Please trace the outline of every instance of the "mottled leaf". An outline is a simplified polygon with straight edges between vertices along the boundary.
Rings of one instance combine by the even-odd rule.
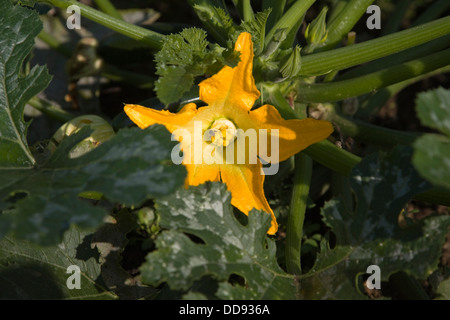
[[[138,205],[150,197],[157,197],[170,193],[184,183],[185,167],[174,165],[169,156],[174,145],[169,134],[162,126],[156,125],[144,130],[133,128],[120,130],[116,135],[93,150],[77,158],[69,158],[70,149],[89,134],[87,126],[75,134],[64,139],[48,162],[39,169],[25,170],[0,170],[0,199],[10,202],[12,208],[0,216],[1,223],[9,223],[14,234],[19,237],[45,244],[58,243],[62,234],[72,223],[85,227],[96,227],[101,223],[106,211],[78,198],[79,194],[86,191],[95,191],[102,194],[113,203],[122,203],[126,205]]]
[[[160,226],[170,229],[161,233],[156,240],[157,250],[149,254],[141,268],[143,283],[155,285],[165,282],[174,290],[189,290],[193,283],[207,276],[212,276],[220,282],[216,296],[223,299],[294,299],[296,291],[294,277],[285,273],[277,264],[275,242],[266,235],[271,219],[269,214],[259,211],[250,212],[247,225],[242,225],[234,216],[230,202],[230,195],[225,186],[219,183],[213,183],[178,191],[175,195],[157,201],[157,208],[161,218]],[[231,284],[227,281],[234,276],[242,277],[246,285]]]
[[[446,216],[429,217],[422,222],[405,228],[399,227],[398,218],[404,205],[417,193],[428,189],[430,185],[422,180],[410,163],[412,150],[406,147],[399,147],[383,157],[373,155],[365,159],[352,171],[350,179],[351,188],[355,196],[354,203],[349,204],[340,198],[327,202],[322,211],[324,221],[337,237],[336,247],[331,249],[326,242],[322,242],[321,249],[315,265],[300,283],[302,297],[312,299],[351,299],[364,298],[355,285],[358,281],[358,277],[365,274],[368,266],[375,265],[381,267],[381,281],[387,281],[390,275],[398,271],[404,271],[417,278],[427,278],[437,267],[441,253],[441,249],[450,225],[450,217]]]
[[[90,248],[89,235],[82,232],[75,227],[73,227],[65,233],[63,240],[59,245],[43,248],[29,242],[9,237],[5,237],[0,240],[0,299],[97,299],[112,299],[117,297],[105,287],[100,278],[100,265],[97,260],[98,256],[98,251]],[[71,266],[79,267],[79,288],[68,289],[67,283],[76,285],[76,280],[68,277],[74,276],[75,272],[67,269]]]
[[[441,87],[430,91],[419,93],[416,102],[416,108],[417,114],[423,125],[436,129],[450,137],[450,90]]]
[[[416,194],[429,189],[430,185],[419,176],[411,164],[412,149],[406,147],[398,147],[388,154],[381,156],[374,154],[365,158],[360,164],[352,170],[350,179],[351,187],[355,196],[355,206],[348,205],[338,209],[337,204],[325,206],[324,219],[325,223],[331,227],[340,240],[340,244],[349,245],[361,244],[362,240],[366,242],[376,239],[392,237],[398,228],[397,220],[400,213],[405,204]]]
[[[450,189],[450,138],[441,135],[427,134],[416,140],[414,144],[415,152],[413,158],[413,162],[419,173],[427,180],[436,185]]]

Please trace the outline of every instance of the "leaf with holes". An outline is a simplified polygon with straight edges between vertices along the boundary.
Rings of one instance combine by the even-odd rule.
[[[294,277],[284,272],[277,263],[275,242],[266,235],[271,219],[270,215],[261,211],[250,211],[247,225],[242,225],[233,214],[229,193],[224,185],[219,183],[213,183],[178,191],[173,195],[157,201],[157,208],[161,218],[160,225],[168,230],[161,233],[156,240],[157,250],[149,254],[141,268],[143,282],[154,286],[166,282],[174,290],[189,290],[194,283],[206,276],[213,276],[220,284],[215,296],[224,299],[294,299],[296,290]],[[230,284],[227,280],[236,275],[245,279],[245,286]]]
[[[383,156],[373,155],[363,160],[351,173],[350,182],[355,198],[354,204],[350,204],[339,198],[328,201],[322,210],[324,221],[337,237],[336,247],[331,249],[326,241],[321,243],[321,251],[317,258],[316,263],[305,278],[300,281],[301,297],[311,299],[327,299],[342,298],[353,299],[364,298],[354,285],[362,274],[366,274],[367,266],[378,265],[381,270],[381,280],[385,281],[395,272],[404,271],[417,278],[424,279],[437,269],[443,244],[450,225],[450,216],[429,217],[423,221],[404,228],[399,227],[398,219],[403,207],[416,193],[426,190],[430,187],[415,171],[410,162],[412,151],[409,147],[398,147],[388,154]]]
[[[0,299],[112,299],[116,298],[115,294],[108,289],[103,283],[100,276],[100,265],[97,261],[98,251],[90,248],[89,234],[81,232],[78,228],[73,227],[65,233],[62,244],[45,248],[39,247],[29,242],[10,237],[6,237],[0,240]],[[79,289],[68,289],[67,283],[75,285],[79,282]],[[76,279],[77,275],[75,267],[79,268],[79,279]],[[71,265],[73,269],[68,269]]]

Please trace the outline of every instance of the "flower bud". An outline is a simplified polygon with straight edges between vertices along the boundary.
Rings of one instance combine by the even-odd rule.
[[[268,44],[264,54],[264,57],[268,58],[277,52],[280,46],[287,37],[288,33],[288,29],[284,28],[282,29],[278,29],[275,33],[272,39]]]
[[[294,77],[298,75],[301,69],[301,54],[300,56],[301,47],[297,46],[296,46],[290,55],[284,61],[282,60],[280,64],[280,73],[282,74],[283,78],[290,78]]]
[[[326,27],[326,16],[328,9],[327,7],[324,7],[320,13],[307,27],[305,33],[305,37],[309,45],[314,46],[318,44],[322,43],[326,40],[328,35],[328,31]]]

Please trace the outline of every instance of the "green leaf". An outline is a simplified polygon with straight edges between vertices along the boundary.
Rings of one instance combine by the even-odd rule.
[[[104,286],[100,277],[100,265],[97,261],[98,251],[90,248],[89,235],[80,231],[77,227],[73,227],[65,233],[63,240],[59,245],[43,248],[29,242],[9,237],[4,238],[0,240],[0,299],[107,299],[112,299],[117,297]],[[67,269],[71,266],[77,266],[80,270],[80,289],[69,289],[67,285],[68,278],[75,273],[67,273]]]
[[[150,197],[157,197],[171,193],[184,182],[186,172],[184,167],[175,165],[170,160],[171,151],[175,143],[171,141],[170,133],[162,126],[156,125],[144,130],[138,128],[122,129],[116,135],[93,150],[77,158],[70,158],[70,150],[89,135],[89,128],[85,127],[75,134],[64,139],[46,164],[38,169],[0,170],[0,198],[9,202],[12,208],[0,216],[1,222],[10,224],[12,233],[18,237],[38,242],[42,244],[51,244],[59,242],[62,234],[73,223],[83,227],[98,227],[106,213],[102,207],[94,206],[86,201],[80,201],[78,194],[87,191],[96,191],[112,202],[138,206]]]
[[[220,45],[225,46],[227,42],[227,35],[230,34],[233,28],[233,21],[226,11],[222,8],[222,4],[220,0],[214,0],[213,2],[205,0],[188,0],[189,3],[193,8],[201,21],[205,26],[208,30],[211,35],[215,38]]]
[[[355,245],[361,243],[361,239],[372,240],[376,238],[390,238],[397,229],[398,216],[406,203],[416,194],[429,189],[430,185],[420,177],[410,164],[412,151],[409,147],[398,147],[384,156],[375,154],[367,157],[356,167],[352,170],[350,183],[356,200],[355,209],[349,204],[339,210],[332,205],[326,207],[324,221],[331,227],[341,240],[341,244]]]
[[[261,211],[250,211],[247,225],[242,225],[233,214],[229,194],[224,184],[213,183],[178,191],[173,195],[157,201],[157,208],[161,218],[160,226],[170,229],[161,233],[156,240],[157,250],[147,255],[146,262],[141,266],[142,279],[144,283],[155,285],[165,282],[174,290],[189,290],[195,281],[199,281],[206,276],[211,276],[220,283],[215,296],[222,299],[295,299],[295,282],[294,277],[285,273],[277,264],[275,242],[266,235],[271,219],[269,215]],[[226,281],[235,276],[242,277],[246,286],[233,285]]]
[[[427,92],[419,93],[416,102],[416,108],[417,114],[423,125],[440,131],[450,137],[450,90],[441,87]]]
[[[157,69],[156,74],[160,76],[159,80],[156,82],[155,89],[159,100],[166,104],[178,101],[182,98],[184,93],[188,92],[193,85],[195,77],[199,76],[204,74],[208,63],[210,63],[207,48],[208,44],[205,31],[197,28],[184,29],[181,33],[167,36],[162,48],[155,56],[155,60],[157,64]]]
[[[445,300],[449,301],[450,299],[450,278],[444,280],[440,283],[436,292],[437,296],[436,300]]]
[[[327,202],[322,211],[324,221],[336,236],[337,240],[336,247],[331,249],[326,241],[321,243],[321,251],[314,266],[300,283],[302,297],[312,299],[335,299],[352,299],[365,298],[358,291],[357,283],[360,275],[365,274],[368,266],[377,264],[381,270],[381,281],[387,281],[390,275],[403,270],[412,276],[423,279],[427,277],[437,268],[443,244],[450,225],[450,217],[446,216],[429,217],[423,221],[403,229],[398,225],[398,217],[404,205],[417,193],[429,188],[429,184],[422,180],[410,163],[412,150],[406,147],[399,147],[383,156],[372,155],[363,160],[351,173],[350,183],[355,199],[349,203],[340,198]]]
[[[181,99],[185,93],[190,91],[190,89],[194,83],[194,77],[192,73],[187,73],[186,69],[180,66],[170,66],[165,69],[162,78],[161,76],[155,84],[155,89],[159,100],[166,104],[177,101]]]
[[[138,227],[136,221],[136,215],[127,208],[125,208],[114,214],[114,217],[108,217],[107,222],[95,231],[90,240],[91,247],[98,249],[99,257],[98,261],[101,265],[101,278],[107,287],[111,289],[120,299],[129,300],[134,300],[155,295],[158,290],[152,287],[142,285],[140,281],[140,275],[132,274],[125,269],[125,265],[129,269],[130,260],[140,260],[134,256],[140,256],[140,251],[131,250],[126,246],[137,247],[136,232]],[[152,241],[148,238],[143,241]],[[143,249],[141,244],[139,250]],[[128,258],[132,255],[132,259]]]
[[[184,30],[178,34],[172,34],[167,36],[162,48],[155,56],[155,60],[161,68],[168,65],[178,65],[176,66],[192,65],[205,56],[208,43],[206,40],[206,33],[204,30],[196,28],[183,29]]]
[[[23,113],[25,105],[29,99],[47,87],[51,79],[45,67],[36,66],[25,76],[20,76],[23,61],[30,52],[34,44],[34,38],[42,30],[42,24],[36,12],[17,5],[13,6],[9,0],[0,0],[0,5],[2,12],[0,19],[0,29],[4,31],[0,41],[0,162],[0,168],[9,168],[32,167],[36,162],[28,147],[26,136],[28,124],[24,122]]]
[[[426,134],[414,141],[415,152],[413,158],[413,163],[421,175],[426,179],[432,183],[450,189],[450,139],[442,135]]]
[[[321,11],[317,17],[310,23],[308,25],[305,31],[305,37],[308,44],[313,47],[326,41],[328,35],[328,31],[326,23],[326,16],[328,11],[328,7],[323,7]]]
[[[301,69],[301,47],[297,45],[293,50],[291,54],[284,57],[280,63],[280,73],[282,74],[283,78],[291,78],[296,77],[299,73]]]
[[[265,37],[266,23],[269,16],[272,10],[273,9],[269,8],[261,12],[256,13],[255,19],[248,22],[243,22],[240,27],[245,31],[246,31],[252,34],[252,40],[254,44],[254,49],[256,57],[264,50],[265,44]]]
[[[155,59],[157,66],[156,74],[160,77],[155,85],[155,89],[158,99],[162,102],[167,105],[181,100],[187,96],[198,95],[198,89],[195,85],[196,78],[201,78],[216,73],[225,65],[232,67],[236,66],[239,60],[239,55],[231,49],[225,49],[216,44],[210,44],[206,39],[207,35],[204,30],[196,28],[188,28],[177,34],[173,34],[166,36],[162,49],[156,54]]]
[[[447,136],[435,134],[426,134],[417,139],[414,144],[415,152],[413,158],[413,162],[419,173],[427,180],[436,185],[450,189],[450,160],[450,90],[446,90],[442,88],[439,88],[431,91],[420,93],[416,101],[416,108],[417,114],[423,125],[436,129],[447,135]]]

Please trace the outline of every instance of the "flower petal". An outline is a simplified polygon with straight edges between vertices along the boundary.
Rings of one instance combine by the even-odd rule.
[[[334,130],[330,121],[312,119],[312,118],[288,120],[283,119],[276,108],[270,105],[265,105],[255,110],[250,111],[247,123],[242,123],[243,126],[253,125],[254,128],[268,130],[268,135],[274,134],[274,129],[278,129],[278,148],[272,147],[270,135],[268,136],[266,145],[259,145],[259,151],[262,148],[271,152],[278,152],[278,157],[280,162],[285,160],[315,143],[327,138]],[[241,119],[239,122],[245,121],[245,119]],[[259,141],[260,144],[265,141]]]
[[[274,214],[268,203],[263,190],[264,177],[261,173],[262,164],[259,162],[258,164],[250,165],[229,164],[225,165],[221,165],[220,170],[221,179],[226,185],[232,196],[231,204],[247,215],[253,208],[262,210],[272,215],[272,223],[270,228],[267,233],[271,235],[277,233],[278,225]]]
[[[232,108],[241,107],[248,110],[252,107],[254,103],[259,97],[260,93],[257,89],[255,83],[252,73],[253,65],[253,44],[249,33],[243,32],[238,38],[234,50],[240,52],[240,61],[237,66],[233,68],[226,66],[213,76],[203,81],[199,85],[200,89],[199,94],[202,101],[206,102],[209,106],[213,106],[217,108],[228,107]]]
[[[219,170],[219,165],[212,164],[206,165],[208,164],[184,164],[187,170],[187,175],[185,183],[186,187],[190,185],[195,186],[202,184],[208,181],[214,182],[219,181],[220,177]]]
[[[181,128],[189,122],[197,113],[197,106],[193,103],[189,103],[184,106],[178,113],[172,113],[166,110],[157,110],[150,108],[145,107],[138,105],[125,105],[124,110],[128,116],[136,125],[142,129],[144,129],[151,125],[156,124],[161,124],[165,125],[167,129],[171,132],[178,128]]]

